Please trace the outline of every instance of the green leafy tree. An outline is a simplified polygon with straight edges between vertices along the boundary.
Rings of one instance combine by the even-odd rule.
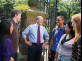
[[[0,0],[0,13],[3,13],[4,12],[4,8],[3,5],[4,1]]]
[[[10,14],[11,10],[12,12],[14,2],[12,1],[14,0],[6,0],[6,3],[4,5],[4,9],[6,13],[6,19],[8,19],[8,14]]]
[[[57,9],[58,7],[57,13],[58,11],[58,15],[62,15],[65,16],[66,20],[70,19],[72,15],[76,14],[77,13],[81,13],[81,5],[80,1],[82,0],[68,0],[70,1],[66,0],[68,1],[61,0],[63,1],[60,0],[58,4],[58,5]],[[66,15],[67,15],[67,16],[66,17]]]
[[[44,0],[40,0],[39,3],[39,4],[37,8],[38,10],[39,8],[42,12],[44,9]]]
[[[20,10],[22,12],[24,12],[31,7],[27,6],[29,5],[20,4],[17,6],[12,8]]]
[[[13,8],[13,4],[14,4],[13,0],[1,0],[0,3],[0,12],[2,13],[6,13],[6,20],[8,17],[9,12],[10,13]]]

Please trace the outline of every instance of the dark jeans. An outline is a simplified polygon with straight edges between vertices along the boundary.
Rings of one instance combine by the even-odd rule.
[[[17,61],[17,52],[15,53],[13,53],[12,56],[14,60],[15,61]]]
[[[57,59],[57,61],[62,61],[58,59]]]
[[[56,52],[51,50],[51,58],[49,58],[49,61],[54,61],[55,54]]]
[[[38,46],[39,45],[34,44],[33,45],[28,47],[28,57],[27,61],[40,61],[42,50],[42,44]]]
[[[59,59],[56,61],[61,61]]]

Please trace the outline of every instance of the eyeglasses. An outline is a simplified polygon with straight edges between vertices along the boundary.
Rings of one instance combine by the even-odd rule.
[[[61,20],[55,20],[58,21],[63,21]]]

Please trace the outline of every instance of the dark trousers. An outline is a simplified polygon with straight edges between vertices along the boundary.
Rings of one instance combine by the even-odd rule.
[[[37,44],[32,44],[32,46],[29,46],[28,49],[28,57],[27,61],[40,61],[42,50],[42,44],[38,46]]]
[[[62,61],[58,59],[57,61]]]
[[[54,61],[55,54],[56,52],[51,50],[51,58],[49,58],[49,61]]]
[[[12,56],[14,60],[15,61],[17,61],[17,52],[15,53],[13,53]]]

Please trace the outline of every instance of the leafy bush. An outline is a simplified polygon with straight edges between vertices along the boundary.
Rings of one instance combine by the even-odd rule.
[[[12,8],[20,10],[22,12],[24,12],[31,7],[27,6],[29,5],[20,4],[17,6]]]

